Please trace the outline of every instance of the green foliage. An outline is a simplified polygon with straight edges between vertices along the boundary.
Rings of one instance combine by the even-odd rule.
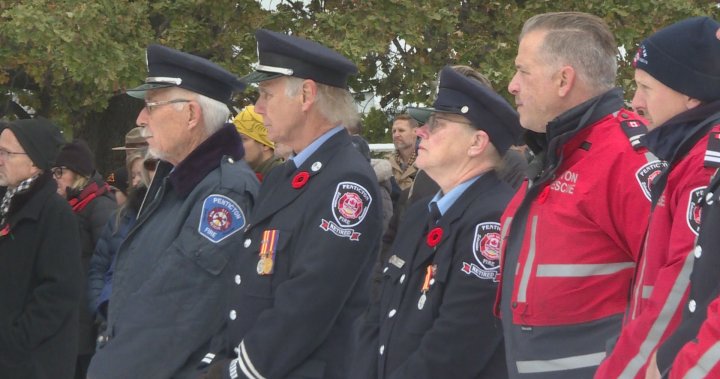
[[[123,133],[134,125],[136,107],[125,101],[111,101],[127,88],[140,84],[145,76],[144,48],[150,43],[160,43],[209,58],[239,75],[247,74],[256,60],[254,30],[261,27],[307,37],[337,49],[357,63],[361,73],[349,83],[356,93],[375,93],[383,110],[373,109],[365,116],[366,136],[371,142],[389,142],[388,119],[409,104],[427,104],[432,103],[437,72],[446,64],[465,64],[477,68],[489,78],[498,92],[510,99],[505,87],[514,73],[513,63],[517,47],[517,36],[525,20],[537,13],[568,10],[584,11],[603,17],[611,26],[619,43],[628,53],[621,58],[618,83],[632,94],[632,70],[630,63],[637,44],[658,28],[692,15],[709,15],[718,18],[717,2],[705,0],[609,0],[601,2],[570,0],[452,0],[274,0],[275,10],[262,9],[256,0],[142,0],[130,1],[98,0],[0,0],[0,91],[11,94],[22,104],[62,124],[68,133],[99,139],[90,143],[96,149],[121,143]],[[238,107],[251,103],[255,93],[251,90],[235,99]],[[112,133],[99,132],[108,128]]]
[[[379,109],[373,107],[365,114],[362,120],[363,129],[361,134],[370,143],[388,143],[392,142],[391,125],[391,116]]]

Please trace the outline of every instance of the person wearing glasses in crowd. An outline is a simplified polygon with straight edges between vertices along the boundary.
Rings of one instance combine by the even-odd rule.
[[[160,159],[155,176],[141,205],[136,223],[120,246],[117,253],[105,333],[99,337],[98,349],[90,364],[87,377],[92,379],[163,378],[189,378],[204,354],[210,339],[222,326],[226,317],[224,310],[226,286],[224,272],[242,243],[243,230],[247,225],[247,216],[257,192],[258,184],[253,172],[243,161],[242,142],[234,126],[226,123],[230,115],[227,105],[234,91],[244,87],[235,76],[208,60],[159,45],[150,45],[147,50],[148,74],[145,84],[127,91],[130,95],[144,99],[145,104],[136,121],[147,141],[150,154]]]
[[[46,119],[39,118],[0,123],[0,377],[44,379],[55,378],[73,378],[78,348],[78,313],[83,285],[83,272],[80,260],[81,249],[78,222],[68,202],[57,194],[57,185],[50,170],[63,143],[60,129]]]
[[[434,378],[502,378],[507,376],[501,330],[496,325],[493,309],[498,280],[501,213],[514,193],[513,187],[501,180],[495,170],[501,165],[503,153],[520,138],[521,129],[515,109],[489,87],[447,66],[440,73],[439,90],[429,120],[415,131],[420,139],[416,164],[438,184],[441,190],[433,197],[420,200],[409,208],[393,245],[393,254],[384,264],[381,298],[372,304],[363,317],[349,378],[405,378],[409,379]],[[409,111],[412,115],[417,110],[410,107]]]
[[[93,162],[95,157],[85,141],[78,139],[63,146],[56,160],[52,171],[58,186],[57,192],[68,201],[78,219],[80,226],[80,239],[82,250],[83,278],[87,277],[88,269],[93,252],[105,225],[113,212],[118,206],[110,187],[96,171]],[[78,359],[75,379],[84,379],[91,358],[95,350],[96,330],[94,319],[87,305],[89,301],[87,296],[83,296],[79,318],[80,326]]]

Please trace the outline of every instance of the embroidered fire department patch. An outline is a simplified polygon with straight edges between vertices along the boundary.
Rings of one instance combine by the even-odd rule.
[[[636,178],[643,192],[648,200],[651,200],[652,188],[654,181],[662,172],[667,166],[667,162],[657,160],[648,163],[642,166],[636,173]]]
[[[687,212],[687,218],[686,218],[689,228],[697,235],[699,234],[701,219],[701,208],[699,205],[704,196],[704,194],[706,187],[704,186],[693,189],[690,193],[690,195]]]
[[[372,202],[372,198],[368,191],[362,186],[353,182],[340,182],[337,187],[333,199],[331,207],[334,220],[321,219],[320,228],[333,233],[338,236],[348,238],[354,241],[359,240],[361,233],[356,232],[352,228],[360,224],[366,216]]]
[[[476,227],[473,240],[473,254],[478,264],[463,262],[462,271],[467,274],[472,274],[482,279],[488,279],[495,280],[499,267],[500,254],[501,230],[500,224],[496,222],[479,223]]]
[[[235,201],[225,196],[214,194],[209,196],[204,200],[199,224],[198,231],[202,236],[214,243],[218,243],[228,237],[245,227],[246,219],[242,210]]]

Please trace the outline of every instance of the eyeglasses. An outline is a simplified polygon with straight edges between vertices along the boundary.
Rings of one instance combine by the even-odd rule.
[[[145,107],[150,113],[153,109],[153,108],[165,105],[179,103],[186,103],[191,101],[192,100],[182,99],[174,99],[170,100],[161,101],[149,102],[145,101]]]
[[[51,172],[53,176],[55,179],[59,179],[63,176],[64,172],[64,171],[69,170],[67,167],[63,166],[58,166],[60,167],[53,167],[51,170]]]
[[[432,133],[436,132],[439,128],[446,125],[446,123],[454,123],[467,125],[472,126],[471,122],[467,122],[456,120],[454,120],[442,117],[438,117],[434,114],[427,119],[426,125],[428,125],[429,132]],[[439,120],[444,122],[440,123],[438,122]]]
[[[0,148],[0,159],[4,160],[2,161],[9,159],[7,158],[13,155],[27,155],[27,153],[21,152],[12,152],[5,149]]]

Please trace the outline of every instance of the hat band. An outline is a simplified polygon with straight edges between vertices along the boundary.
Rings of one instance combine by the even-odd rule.
[[[170,84],[178,86],[182,83],[182,79],[180,78],[166,77],[147,77],[145,81],[147,83],[163,83]]]
[[[285,68],[266,65],[263,65],[258,62],[254,66],[254,70],[259,71],[277,73],[288,76],[292,76],[293,74],[294,73],[292,69]]]

